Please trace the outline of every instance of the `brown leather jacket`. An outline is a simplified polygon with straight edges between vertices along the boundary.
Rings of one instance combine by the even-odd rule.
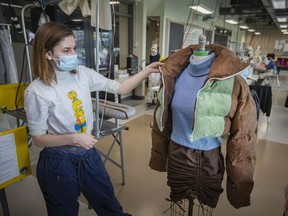
[[[250,205],[250,195],[254,184],[253,177],[255,165],[255,145],[257,141],[257,126],[256,109],[254,101],[250,94],[249,88],[245,81],[239,74],[239,73],[250,65],[242,61],[228,49],[220,45],[209,45],[205,47],[210,49],[214,52],[216,57],[212,64],[207,78],[204,84],[209,81],[220,82],[225,79],[234,78],[234,85],[232,95],[232,101],[230,111],[224,118],[224,129],[222,135],[228,137],[227,144],[226,162],[227,180],[227,197],[231,204],[236,208]],[[162,67],[162,83],[160,91],[163,97],[161,104],[158,99],[154,114],[154,122],[152,132],[152,150],[149,165],[152,169],[159,171],[166,171],[167,165],[168,148],[170,140],[172,125],[170,103],[172,99],[174,90],[175,79],[189,63],[189,58],[193,52],[193,50],[198,48],[198,45],[191,45],[170,56]],[[156,115],[161,117],[160,122],[163,128],[159,127],[159,118],[156,122]],[[159,115],[159,108],[161,108],[161,115]]]

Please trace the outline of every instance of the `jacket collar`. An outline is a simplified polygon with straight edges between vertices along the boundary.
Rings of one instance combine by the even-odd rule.
[[[243,70],[249,66],[249,63],[244,62],[239,59],[234,53],[227,48],[221,45],[211,44],[213,45],[207,45],[206,48],[211,50],[211,52],[215,53],[215,59],[212,64],[207,79],[212,78],[210,77],[216,78],[220,78],[218,79],[229,77],[235,75]],[[187,47],[178,51],[165,60],[165,64],[162,67],[162,74],[175,78],[188,66],[190,57],[193,53],[193,50],[198,49],[200,45],[191,45]]]

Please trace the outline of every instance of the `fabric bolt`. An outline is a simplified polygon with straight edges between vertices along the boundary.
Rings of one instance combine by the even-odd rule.
[[[16,64],[15,57],[11,42],[10,43],[9,34],[10,34],[8,30],[0,30],[0,40],[2,56],[4,61],[3,67],[4,66],[5,68],[4,72],[5,70],[6,83],[18,83],[18,74]]]
[[[62,11],[68,15],[71,15],[79,5],[81,12],[84,18],[91,15],[91,12],[89,6],[88,0],[62,0],[58,5]]]
[[[40,154],[39,161],[37,165],[37,178],[46,203],[47,210],[49,216],[62,216],[66,215],[73,216],[78,216],[79,204],[77,200],[81,191],[91,206],[99,216],[122,216],[129,215],[124,213],[121,206],[115,196],[113,187],[109,176],[106,170],[100,155],[94,147],[81,155],[73,154],[64,154],[53,148],[44,148]]]
[[[103,29],[104,30],[112,30],[112,19],[110,3],[109,2],[111,1],[107,0],[92,0],[91,3],[91,26],[96,27],[96,15],[97,17],[96,10],[96,5],[97,1],[99,1],[99,28]]]
[[[191,115],[197,116],[195,121],[190,124],[194,134],[196,130],[199,135],[195,136],[195,140],[208,136],[215,137],[221,136],[227,138],[225,163],[226,167],[227,177],[226,185],[227,197],[230,203],[234,208],[238,208],[250,205],[250,197],[254,184],[253,176],[255,168],[257,133],[257,117],[255,103],[251,95],[250,90],[246,82],[240,75],[244,70],[249,68],[249,63],[243,62],[227,48],[220,45],[212,44],[205,47],[211,49],[216,57],[211,66],[207,77],[202,87],[197,93],[197,97],[195,103],[195,110],[191,110]],[[199,45],[191,45],[178,51],[165,60],[165,64],[161,67],[162,75],[162,83],[158,94],[158,98],[154,113],[154,119],[152,131],[152,142],[151,157],[148,165],[153,169],[162,172],[169,171],[166,166],[169,161],[169,156],[174,153],[170,152],[172,125],[172,116],[171,101],[174,94],[176,77],[180,75],[189,63],[189,59],[194,49],[199,49]],[[210,190],[204,186],[209,183],[209,179],[201,179],[200,185],[195,185],[204,190],[202,194],[209,194]],[[184,166],[190,166],[185,157],[178,157],[178,160],[183,162],[181,166],[175,166],[180,173]],[[201,174],[202,166],[205,162],[203,157],[196,171],[198,176]],[[195,184],[187,181],[187,178],[183,176],[183,184]],[[207,205],[211,206],[215,205],[212,200],[206,200]],[[186,155],[189,155],[190,148],[183,148],[182,151],[186,151]],[[166,174],[171,178],[177,178],[170,173]],[[175,189],[171,188],[170,196],[174,197],[173,190]],[[218,187],[214,181],[213,186]],[[206,198],[201,196],[201,200]]]

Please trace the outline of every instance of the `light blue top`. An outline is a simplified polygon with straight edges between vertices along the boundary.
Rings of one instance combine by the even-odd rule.
[[[171,139],[178,144],[191,148],[195,149],[204,150],[210,150],[216,148],[220,146],[222,141],[220,137],[207,137],[194,141],[192,139],[192,126],[194,118],[194,114],[195,104],[197,96],[198,91],[201,89],[208,74],[212,63],[215,58],[215,53],[210,54],[210,55],[198,62],[195,62],[192,54],[189,60],[191,62],[187,67],[176,80],[174,95],[172,99],[172,116],[173,126],[172,130]]]

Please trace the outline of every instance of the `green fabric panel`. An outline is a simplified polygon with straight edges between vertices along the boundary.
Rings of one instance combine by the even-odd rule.
[[[217,137],[221,136],[224,130],[225,124],[224,118],[229,112],[231,108],[233,88],[234,88],[234,78],[230,78],[225,80],[217,81],[213,83],[213,81],[208,81],[203,88],[198,94],[197,102],[195,111],[194,120],[194,127],[192,137],[193,140],[197,140],[203,137]]]
[[[164,99],[163,90],[164,92],[163,88],[160,88],[159,93],[158,91],[158,96],[157,96],[160,103],[159,107],[157,109],[155,114],[156,122],[160,131],[163,131],[164,127],[162,124],[162,117],[164,110]]]

